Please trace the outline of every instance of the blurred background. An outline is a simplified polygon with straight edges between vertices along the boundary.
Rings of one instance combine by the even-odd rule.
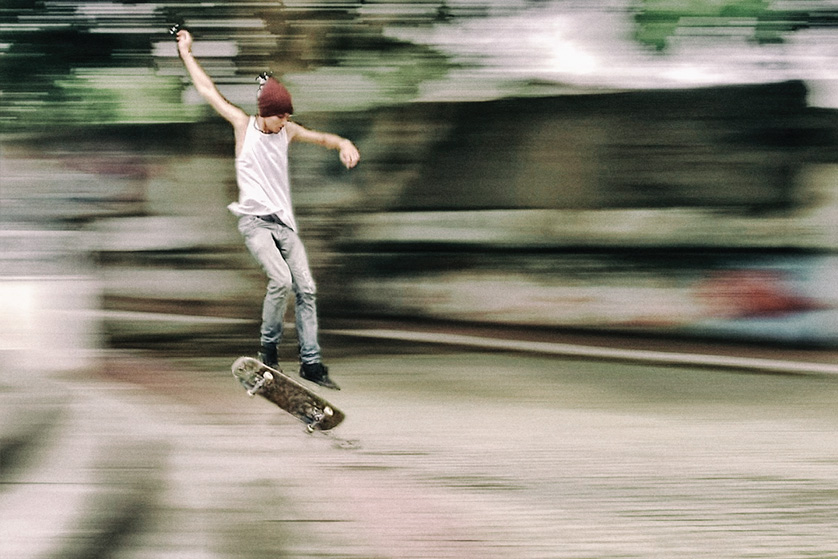
[[[465,326],[530,332],[527,336],[601,334],[696,342],[739,342],[762,348],[834,350],[838,338],[838,2],[765,0],[394,0],[159,2],[5,0],[0,10],[0,368],[9,406],[3,456],[7,465],[25,464],[26,442],[61,425],[72,430],[64,386],[39,393],[21,389],[48,378],[135,377],[136,356],[188,360],[202,380],[224,369],[196,361],[255,353],[264,278],[245,250],[227,206],[236,196],[231,129],[199,97],[184,72],[168,29],[181,22],[195,37],[194,53],[228,99],[254,113],[258,73],[271,70],[293,93],[297,123],[351,138],[363,154],[359,168],[344,170],[334,153],[299,145],[291,148],[296,210],[318,284],[323,331],[377,324],[422,325],[444,332]],[[119,442],[96,467],[115,474],[116,499],[131,517],[132,496],[159,485],[159,436],[142,432]],[[69,556],[94,553],[72,542],[56,546]],[[154,474],[125,477],[128,467]],[[291,343],[283,358],[295,358]]]
[[[195,34],[195,53],[229,99],[253,112],[257,74],[270,69],[292,89],[299,123],[351,137],[364,154],[364,165],[351,173],[342,170],[333,154],[297,146],[293,157],[296,204],[320,284],[323,317],[388,317],[552,327],[636,330],[790,343],[835,345],[838,338],[835,249],[838,236],[835,152],[838,99],[836,8],[831,2],[706,1],[612,1],[548,1],[203,3],[7,2],[2,11],[2,217],[6,350],[37,340],[39,329],[57,326],[39,312],[87,310],[66,350],[162,333],[168,341],[177,330],[194,341],[195,328],[250,318],[262,280],[246,255],[225,205],[235,197],[231,132],[190,87],[167,29],[174,22],[184,23]],[[17,317],[27,315],[28,331]]]

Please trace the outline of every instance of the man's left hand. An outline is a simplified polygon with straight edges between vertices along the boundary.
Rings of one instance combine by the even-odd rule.
[[[360,153],[354,144],[348,140],[346,140],[341,144],[339,156],[342,163],[349,169],[350,169],[356,166],[360,159]]]

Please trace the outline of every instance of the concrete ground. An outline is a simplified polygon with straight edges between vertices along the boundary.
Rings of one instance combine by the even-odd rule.
[[[2,472],[0,476],[0,556],[24,558],[354,558],[651,558],[838,557],[838,377],[827,375],[768,375],[706,367],[672,366],[380,341],[330,336],[330,370],[344,390],[322,392],[347,413],[347,420],[332,433],[306,435],[301,424],[260,398],[249,399],[228,372],[232,357],[189,358],[138,351],[102,352],[99,368],[53,376],[43,385],[2,384]]]

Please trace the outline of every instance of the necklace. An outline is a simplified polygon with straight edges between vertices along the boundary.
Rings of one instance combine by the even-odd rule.
[[[256,118],[255,118],[253,122],[254,128],[263,134],[268,134],[270,133],[264,131],[260,126],[258,117]]]

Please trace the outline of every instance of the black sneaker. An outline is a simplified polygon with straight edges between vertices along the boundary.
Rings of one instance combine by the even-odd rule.
[[[313,363],[311,364],[302,364],[300,370],[300,376],[305,379],[330,389],[340,390],[340,387],[328,377],[328,368],[321,363]]]
[[[272,368],[277,369],[278,365],[278,357],[277,350],[276,346],[265,346],[263,345],[257,357],[259,361]]]

